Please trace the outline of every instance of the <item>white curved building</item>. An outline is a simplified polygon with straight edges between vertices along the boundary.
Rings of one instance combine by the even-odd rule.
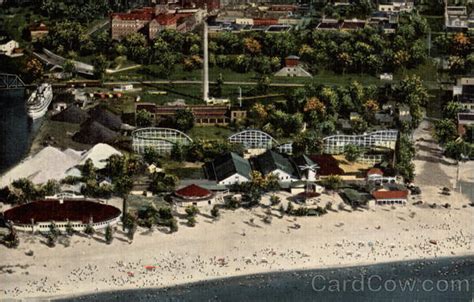
[[[160,154],[169,154],[171,151],[174,145],[179,144],[184,145],[188,145],[193,142],[190,137],[184,133],[176,129],[166,128],[149,127],[139,129],[132,132],[132,147],[135,153],[143,154],[146,148],[149,147],[154,149]]]

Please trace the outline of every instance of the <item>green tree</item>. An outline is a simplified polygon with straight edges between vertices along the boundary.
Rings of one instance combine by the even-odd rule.
[[[462,112],[463,108],[462,104],[458,102],[453,101],[449,101],[444,108],[444,114],[445,118],[453,120],[457,119],[457,117],[458,113]]]
[[[149,50],[146,39],[144,35],[140,33],[133,33],[127,36],[123,39],[123,44],[127,50],[127,56],[133,60],[139,63],[143,63],[149,60]]]
[[[73,73],[75,71],[75,67],[74,63],[70,60],[66,60],[63,65],[62,68],[63,68],[63,72],[68,73]]]
[[[217,205],[214,205],[212,209],[211,210],[211,215],[215,218],[219,217],[220,215],[219,209]]]
[[[174,120],[175,126],[178,130],[185,132],[186,132],[193,128],[195,120],[194,115],[191,110],[187,109],[180,109],[176,111],[176,112]]]
[[[86,160],[82,168],[82,176],[84,180],[95,180],[96,178],[96,169],[94,165],[92,160],[90,158]]]
[[[179,143],[175,143],[177,144],[174,144],[171,150],[170,157],[174,160],[180,162],[184,161],[186,157],[186,151],[183,145]]]
[[[113,183],[114,192],[120,196],[125,197],[132,190],[133,186],[133,181],[129,176],[125,175],[123,176],[114,178]]]
[[[329,175],[328,177],[323,180],[323,186],[324,186],[329,189],[334,190],[338,190],[343,184],[343,182],[340,176],[336,175]]]
[[[158,160],[160,155],[157,150],[151,147],[145,147],[145,149],[143,155],[143,160],[148,164],[158,164],[159,162]]]
[[[29,202],[39,197],[38,191],[36,187],[29,179],[25,178],[21,178],[12,182],[12,187],[21,191],[21,194],[18,194],[18,202],[20,203],[24,203]]]
[[[405,180],[405,181],[410,182],[414,179],[414,175],[415,167],[412,161],[415,154],[415,149],[413,143],[406,134],[401,134],[397,145],[396,154],[396,161],[395,168],[398,172]]]
[[[105,239],[107,244],[111,244],[113,240],[114,236],[113,238],[113,232],[114,234],[113,228],[109,225],[107,225],[105,232]]]
[[[92,235],[96,232],[95,231],[91,223],[87,223],[85,228],[84,231],[87,235]]]
[[[444,149],[444,154],[448,157],[458,160],[458,161],[463,159],[463,157],[465,157],[469,156],[473,153],[474,149],[474,147],[472,147],[467,143],[461,140],[453,140],[455,141],[450,141],[445,144]]]
[[[151,181],[150,186],[150,190],[155,194],[174,191],[179,180],[176,176],[163,173],[155,173]]]
[[[358,160],[361,155],[362,151],[358,146],[354,145],[346,145],[344,149],[344,154],[346,159],[350,162],[354,162]]]
[[[195,216],[200,212],[198,208],[197,207],[193,205],[194,206],[189,206],[185,208],[185,211],[188,216]]]
[[[16,248],[19,246],[20,242],[19,237],[16,230],[15,230],[13,226],[10,225],[9,228],[9,233],[3,238],[3,242],[6,247],[9,248]]]
[[[139,127],[149,127],[153,125],[153,121],[152,114],[146,110],[139,110],[136,114],[136,125]]]
[[[72,224],[69,220],[66,226],[66,231],[67,235],[72,236],[74,233],[75,232],[72,226]]]
[[[105,71],[108,65],[107,59],[102,55],[98,55],[94,57],[92,62],[94,69],[94,76],[99,79],[102,79],[105,73]]]
[[[51,179],[52,180],[48,180],[41,188],[41,195],[44,196],[52,196],[60,192],[61,188],[59,182]]]
[[[176,219],[175,218],[171,218],[173,219],[170,219],[170,223],[169,225],[171,234],[172,233],[177,232],[178,230],[178,223]]]
[[[406,77],[395,86],[394,91],[394,96],[396,100],[400,102],[409,106],[410,112],[412,119],[412,127],[415,128],[418,126],[422,119],[423,115],[422,107],[427,105],[429,95],[427,90],[424,86],[422,80],[416,75]]]
[[[195,216],[188,216],[187,219],[187,225],[191,227],[194,227],[196,223],[196,219]]]
[[[435,135],[440,143],[443,144],[453,140],[457,137],[457,131],[455,123],[450,119],[441,119],[443,120],[436,121],[435,124]]]

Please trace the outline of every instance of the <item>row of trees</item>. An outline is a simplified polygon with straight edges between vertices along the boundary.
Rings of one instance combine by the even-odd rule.
[[[322,31],[307,29],[276,34],[263,32],[246,32],[242,33],[226,32],[220,33],[209,42],[210,64],[243,72],[255,71],[261,74],[268,74],[279,69],[283,59],[290,54],[297,54],[309,65],[309,69],[314,73],[322,67],[340,72],[377,73],[383,71],[391,71],[401,68],[410,68],[423,63],[427,54],[424,38],[427,31],[426,20],[414,13],[403,17],[400,25],[395,35],[386,35],[380,29],[369,27],[351,32],[341,31]],[[86,27],[72,17],[66,21],[60,21],[52,25],[48,36],[43,44],[55,51],[72,59],[78,55],[84,56],[102,54],[107,60],[119,65],[128,58],[136,62],[149,65],[142,70],[146,74],[165,77],[171,73],[176,63],[182,63],[185,71],[201,67],[201,37],[195,33],[181,33],[171,30],[162,30],[153,41],[148,41],[146,37],[140,33],[131,34],[120,41],[112,41],[107,32],[88,36]],[[43,10],[49,14],[56,9],[54,5],[50,5],[51,0],[44,0],[48,3]]]
[[[45,184],[41,185],[36,185],[30,180],[26,178],[22,178],[12,182],[11,186],[3,188],[0,193],[0,194],[4,196],[7,202],[13,204],[22,204],[30,202],[34,200],[41,199],[47,196],[51,196],[57,194],[60,190],[60,183],[54,180],[48,180]]]
[[[474,156],[474,126],[470,125],[466,127],[466,133],[462,136],[459,135],[456,122],[458,113],[465,111],[459,102],[451,101],[445,105],[443,112],[443,119],[439,120],[434,123],[435,129],[435,136],[440,144],[444,147],[444,152],[446,156],[458,160],[468,157]]]

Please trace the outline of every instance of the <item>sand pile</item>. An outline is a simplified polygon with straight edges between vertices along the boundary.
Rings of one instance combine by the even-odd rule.
[[[116,154],[121,155],[121,152],[118,151],[114,148],[109,145],[100,143],[90,149],[82,155],[81,160],[79,164],[82,165],[87,161],[85,160],[91,159],[93,163],[96,168],[101,169],[105,168],[106,164],[106,160],[112,155]]]
[[[13,181],[22,178],[27,178],[36,184],[43,183],[50,179],[58,180],[65,177],[65,172],[70,168],[78,164],[81,158],[80,152],[68,149],[64,152],[54,147],[48,146],[36,154],[29,157],[13,168],[0,178],[0,187],[8,185]]]
[[[106,161],[112,154],[122,154],[114,148],[106,144],[98,144],[87,151],[78,151],[71,149],[67,149],[63,151],[51,146],[46,147],[36,154],[29,157],[24,160],[5,174],[0,177],[0,187],[6,186],[15,180],[22,178],[27,178],[36,184],[44,183],[51,179],[59,180],[69,175],[75,166],[84,164],[87,159],[91,159],[96,167],[100,169],[105,169]]]
[[[93,120],[110,129],[115,130],[120,130],[122,125],[122,121],[120,117],[117,115],[105,109],[100,108],[96,107],[96,108],[91,109],[89,113],[92,119]]]
[[[93,120],[89,119],[81,125],[81,130],[73,136],[73,140],[82,143],[87,144],[108,143],[114,141],[118,137],[118,133],[112,130]]]
[[[89,117],[88,113],[75,106],[71,106],[66,109],[60,112],[51,118],[55,121],[65,122],[69,123],[80,124],[86,121]]]

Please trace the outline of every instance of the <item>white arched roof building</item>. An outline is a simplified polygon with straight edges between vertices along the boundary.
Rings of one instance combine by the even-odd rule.
[[[134,152],[141,154],[145,152],[145,148],[150,147],[154,149],[161,154],[169,154],[171,151],[174,145],[178,144],[185,145],[192,143],[192,139],[184,133],[176,129],[166,128],[149,127],[139,129],[132,132],[132,145]]]
[[[398,130],[380,130],[371,132],[360,135],[334,135],[323,138],[324,146],[324,152],[328,154],[338,154],[343,153],[346,146],[349,145],[355,145],[364,148],[374,148],[378,147],[382,148],[395,149],[397,139],[398,135]]]

